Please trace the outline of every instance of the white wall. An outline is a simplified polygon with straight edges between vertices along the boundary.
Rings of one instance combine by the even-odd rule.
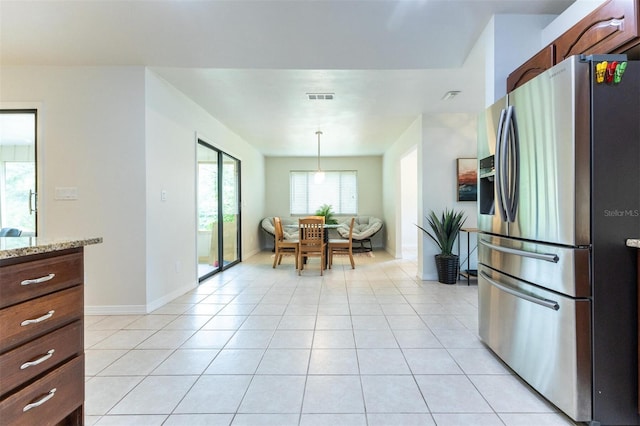
[[[415,225],[418,221],[418,200],[417,196],[418,192],[418,159],[417,146],[401,159],[401,181],[400,185],[401,195],[401,207],[400,236],[399,253],[402,258],[407,258],[410,254],[413,258],[417,253],[418,243],[417,245],[419,231]]]
[[[0,71],[0,101],[5,105],[12,102],[40,104],[39,114],[40,136],[38,148],[40,200],[39,231],[41,236],[56,238],[75,237],[104,237],[104,244],[85,247],[85,301],[88,309],[99,306],[144,306],[146,301],[145,286],[145,216],[144,71],[141,67],[4,67]],[[78,201],[62,201],[53,199],[55,187],[78,187]]]
[[[506,84],[508,75],[534,55],[544,46],[541,42],[541,31],[554,19],[556,15],[494,15],[483,34],[484,41],[492,44],[487,47],[487,63],[485,69],[488,88],[493,88],[493,92],[487,95],[487,106],[506,94]]]
[[[264,161],[262,155],[180,93],[142,67],[5,67],[0,70],[0,101],[3,107],[28,103],[39,105],[40,132],[38,149],[40,197],[40,236],[53,238],[104,237],[104,244],[89,246],[85,249],[85,308],[87,313],[144,313],[197,285],[195,245],[195,135],[202,134],[209,142],[242,160],[243,200],[243,257],[247,257],[259,250],[256,226],[264,210]],[[78,201],[61,201],[53,199],[55,187],[78,187]],[[160,189],[167,189],[167,202],[160,202]]]
[[[456,158],[475,158],[477,154],[477,117],[473,114],[442,114],[440,115],[423,115],[417,118],[385,154],[383,159],[384,205],[388,236],[387,251],[396,256],[401,254],[402,235],[401,194],[401,165],[404,157],[417,147],[418,174],[416,187],[418,204],[417,223],[424,227],[426,216],[431,209],[439,213],[445,208],[463,210],[467,217],[464,227],[475,227],[477,223],[477,204],[473,202],[456,202]],[[418,278],[425,280],[437,280],[434,257],[438,252],[437,246],[423,234],[419,234],[418,243]],[[466,251],[464,244],[461,251]]]
[[[456,158],[475,158],[477,154],[477,116],[472,114],[443,114],[430,116],[426,115],[422,118],[422,148],[419,152],[422,174],[422,188],[421,213],[418,217],[419,224],[424,227],[428,226],[424,217],[432,210],[439,214],[446,208],[465,211],[467,218],[464,227],[477,227],[477,202],[458,202],[456,194]],[[439,252],[436,244],[424,235],[419,241],[418,274],[422,280],[433,280],[437,279],[434,257]]]
[[[147,215],[146,221],[147,229],[147,303],[150,308],[158,307],[180,295],[197,284],[196,249],[196,143],[198,137],[241,161],[242,200],[245,206],[242,211],[242,257],[246,258],[259,251],[257,233],[254,224],[259,222],[263,210],[264,188],[261,177],[264,173],[264,160],[262,155],[196,104],[152,72],[147,70],[146,79]],[[161,201],[160,193],[163,189],[167,194],[167,201]]]
[[[422,140],[422,116],[419,116],[400,136],[396,141],[385,153],[383,157],[383,202],[387,233],[386,251],[396,257],[401,256],[402,232],[402,216],[401,208],[402,202],[400,198],[402,194],[401,183],[401,161],[406,154],[417,148],[418,152],[418,176],[421,176],[423,171],[421,165],[420,148]],[[416,183],[418,206],[422,203],[422,183],[419,178]],[[421,212],[416,212],[416,217],[420,216]]]
[[[382,157],[373,156],[365,157],[321,157],[321,166],[324,171],[337,170],[356,170],[358,179],[358,215],[374,216],[383,219],[385,225],[382,232],[378,232],[371,242],[377,247],[383,246],[383,237],[386,232],[387,223],[383,209],[382,182]],[[264,217],[277,216],[286,217],[290,215],[290,200],[289,171],[294,170],[315,170],[317,166],[317,157],[266,157],[266,166],[265,183],[267,190],[265,198],[265,204]],[[263,237],[263,247],[270,247],[269,242]]]

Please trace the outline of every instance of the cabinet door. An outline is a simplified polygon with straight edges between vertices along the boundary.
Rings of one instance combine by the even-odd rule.
[[[80,422],[77,423],[67,415],[82,406],[85,397],[84,392],[84,354],[73,359],[34,382],[1,400],[0,401],[0,417],[3,425],[29,426],[33,425],[44,426],[64,424],[84,424]],[[62,421],[67,417],[66,421]]]
[[[637,12],[639,0],[609,0],[584,18],[556,40],[555,63],[558,63],[570,56],[580,54],[596,54],[617,53],[625,50],[638,42],[638,23]]]
[[[10,391],[26,383],[35,377],[59,365],[69,359],[83,352],[83,326],[82,321],[76,321],[68,325],[29,342],[15,349],[0,355],[0,369],[2,376],[0,383],[0,395],[4,395]]]
[[[507,93],[508,93],[550,68],[554,65],[554,45],[549,45],[535,55],[509,75],[507,81]]]
[[[0,267],[0,308],[12,305],[76,285],[82,284],[84,278],[83,261],[83,253],[80,249],[73,253],[62,255],[56,255],[25,262]]]
[[[4,351],[13,348],[34,338],[45,334],[63,325],[83,318],[83,286],[79,285],[68,289],[35,299],[0,310],[0,350]]]

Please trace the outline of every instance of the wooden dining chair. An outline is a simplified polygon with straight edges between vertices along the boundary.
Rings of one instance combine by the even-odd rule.
[[[323,225],[324,224],[326,219],[325,216],[307,216],[303,218],[306,219],[318,219],[322,220]]]
[[[298,269],[298,264],[299,240],[285,240],[282,223],[279,217],[274,217],[275,245],[275,255],[273,264],[273,268],[281,264],[282,258],[284,254],[294,254],[296,269]]]
[[[305,264],[305,260],[310,257],[318,257],[320,260],[320,274],[323,275],[326,256],[326,243],[324,237],[324,220],[317,218],[301,218],[299,221],[299,247],[298,270],[300,276]]]
[[[352,269],[355,269],[355,265],[353,255],[352,246],[353,240],[352,238],[355,220],[355,218],[351,218],[348,239],[330,239],[328,242],[328,265],[329,269],[331,269],[334,254],[348,254],[350,261]]]

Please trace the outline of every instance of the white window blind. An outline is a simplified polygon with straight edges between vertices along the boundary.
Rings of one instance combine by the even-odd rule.
[[[335,214],[352,215],[357,215],[357,171],[325,171],[325,178],[320,184],[314,181],[315,171],[290,171],[290,215],[306,215],[315,213],[322,205],[327,204],[331,205]]]

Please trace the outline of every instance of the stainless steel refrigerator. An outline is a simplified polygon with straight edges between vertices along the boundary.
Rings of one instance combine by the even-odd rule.
[[[479,330],[482,340],[521,377],[573,420],[611,425],[639,425],[638,402],[638,365],[636,253],[625,246],[625,239],[640,237],[640,62],[626,61],[623,55],[570,57],[512,92],[481,115],[479,121],[478,159],[479,163],[478,225],[480,230],[478,256]]]

